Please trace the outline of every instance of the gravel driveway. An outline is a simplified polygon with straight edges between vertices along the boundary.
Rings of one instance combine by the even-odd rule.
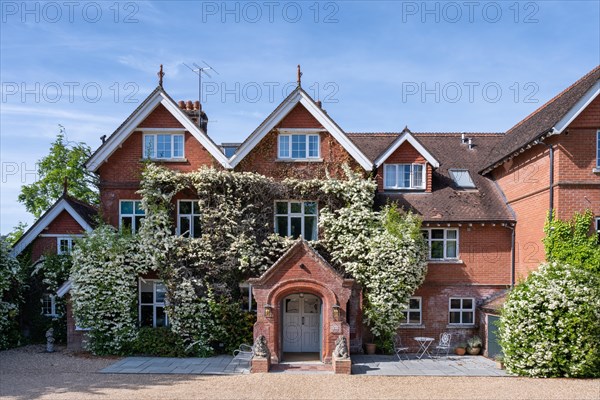
[[[28,346],[21,348],[0,352],[0,398],[5,399],[80,399],[91,398],[116,399],[255,399],[401,399],[591,399],[600,400],[600,380],[535,379],[515,378],[459,377],[389,377],[267,374],[227,376],[141,375],[122,375],[100,374],[99,370],[115,362],[116,358],[101,358],[69,354],[62,347],[54,354],[43,353],[43,346]]]

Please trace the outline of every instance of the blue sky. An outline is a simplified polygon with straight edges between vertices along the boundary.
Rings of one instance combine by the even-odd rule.
[[[478,2],[348,1],[164,2],[110,1],[40,2],[2,1],[0,28],[0,78],[1,82],[0,137],[2,166],[0,232],[7,234],[20,220],[31,224],[33,219],[16,200],[22,184],[34,182],[35,161],[44,156],[62,124],[70,140],[87,142],[94,149],[100,145],[100,136],[111,133],[157,85],[158,65],[165,64],[165,89],[175,100],[194,100],[198,98],[197,78],[183,64],[208,62],[218,73],[204,79],[203,106],[209,117],[209,135],[217,142],[242,141],[282,100],[296,78],[296,64],[302,64],[304,89],[323,101],[325,110],[347,131],[400,131],[406,124],[414,131],[504,131],[600,63],[600,10],[598,1]]]

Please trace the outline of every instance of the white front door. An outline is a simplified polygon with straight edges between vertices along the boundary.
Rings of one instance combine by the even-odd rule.
[[[313,295],[306,294],[301,297],[298,293],[284,298],[283,307],[283,352],[319,352],[320,348],[319,343],[319,336],[320,314],[321,306],[319,298]]]

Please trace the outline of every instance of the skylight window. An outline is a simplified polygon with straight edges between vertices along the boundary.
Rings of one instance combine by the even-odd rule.
[[[475,189],[476,187],[472,179],[468,170],[462,169],[450,169],[449,172],[456,186],[460,188],[469,189]]]

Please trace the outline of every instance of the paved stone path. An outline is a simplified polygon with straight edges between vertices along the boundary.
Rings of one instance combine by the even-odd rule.
[[[176,358],[154,357],[127,357],[101,370],[100,373],[129,374],[191,374],[214,375],[228,375],[249,373],[249,362],[246,360],[234,359],[232,356],[224,355],[205,358]]]
[[[484,357],[478,356],[451,356],[447,358],[418,360],[413,356],[409,356],[409,360],[400,360],[395,356],[371,355],[352,355],[352,373],[357,374],[381,376],[507,376],[505,371],[498,369],[495,362]],[[210,375],[232,375],[249,373],[249,362],[245,360],[235,359],[231,356],[221,355],[216,357],[204,358],[173,358],[151,357],[127,357],[101,370],[100,373],[125,374],[187,374]],[[273,368],[273,372],[291,374],[332,374],[331,366],[322,364],[306,364],[303,369],[302,366],[282,364]]]
[[[499,369],[494,361],[481,356],[452,356],[433,359],[424,358],[420,360],[415,358],[414,355],[409,355],[409,360],[400,360],[395,356],[371,355],[352,355],[352,374],[358,374],[388,376],[508,376],[504,370]]]

